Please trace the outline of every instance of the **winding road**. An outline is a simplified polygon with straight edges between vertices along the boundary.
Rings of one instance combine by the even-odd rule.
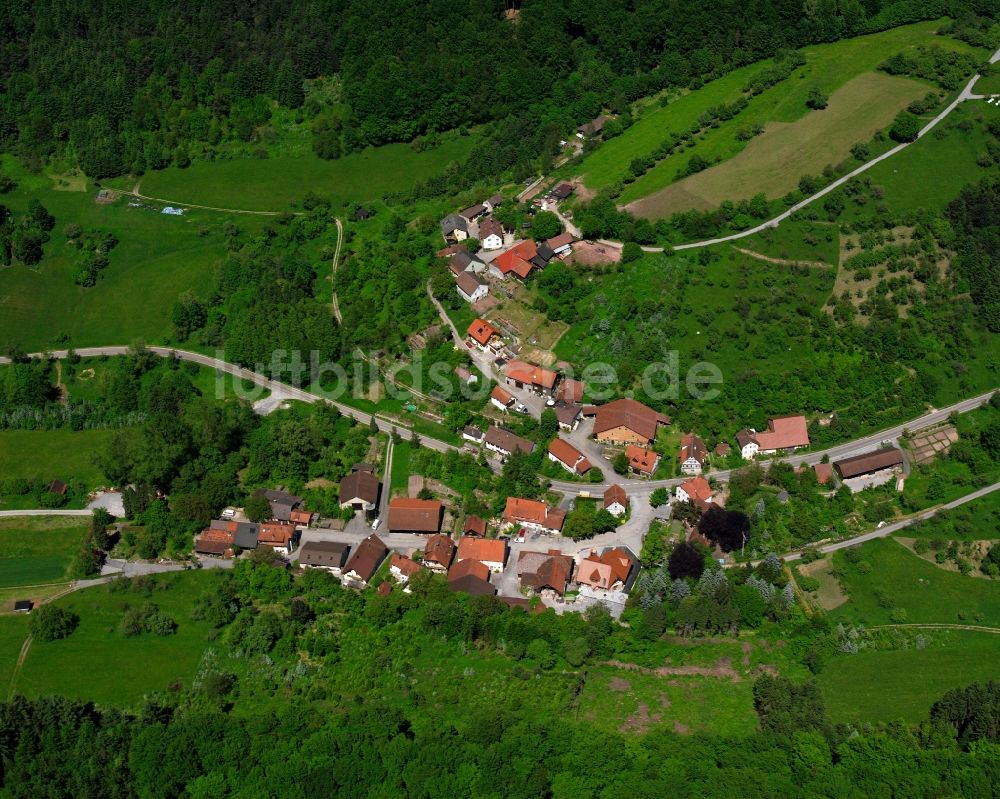
[[[331,278],[332,288],[332,300],[331,302],[333,314],[337,321],[338,325],[342,325],[342,318],[339,306],[336,281],[337,272],[344,235],[343,226],[341,220],[335,217],[334,219],[338,232],[338,240],[333,258]]]

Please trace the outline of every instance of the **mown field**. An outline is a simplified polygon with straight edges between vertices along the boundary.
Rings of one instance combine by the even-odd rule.
[[[242,228],[263,224],[260,218],[234,216],[206,211],[193,211],[182,217],[163,215],[156,210],[129,207],[123,198],[110,205],[96,204],[92,185],[87,191],[56,191],[49,177],[30,174],[8,156],[2,156],[2,170],[18,182],[17,190],[4,196],[3,203],[17,212],[25,208],[30,198],[37,198],[57,221],[39,265],[0,268],[0,341],[31,351],[55,347],[68,341],[77,347],[129,343],[138,337],[154,344],[167,340],[171,330],[170,313],[174,301],[187,290],[203,296],[214,286],[215,267],[225,255],[224,221],[233,221]],[[118,237],[118,245],[110,252],[110,263],[93,288],[81,288],[72,281],[78,252],[68,243],[62,229],[69,223],[79,224],[84,231],[105,230]]]
[[[763,191],[773,197],[786,193],[789,179],[793,187],[803,173],[816,174],[827,164],[843,160],[852,144],[865,140],[900,108],[933,88],[927,84],[872,72],[887,57],[920,44],[933,44],[951,49],[970,50],[964,43],[934,34],[942,22],[933,20],[804,50],[807,64],[795,70],[790,77],[752,98],[746,110],[711,129],[690,148],[677,151],[625,188],[620,200],[626,204],[659,192],[678,180],[678,172],[695,153],[712,163],[728,161],[747,149],[750,161],[739,161],[731,173],[719,166],[707,170],[721,176],[697,175],[704,183],[662,198],[664,209],[669,202],[680,207],[701,207]],[[647,108],[637,122],[622,135],[598,147],[575,171],[591,189],[602,189],[626,176],[631,160],[652,153],[669,132],[685,132],[709,107],[737,99],[748,79],[772,65],[768,61],[742,68],[672,101],[665,107]],[[811,86],[830,96],[830,107],[814,113],[804,105]],[[749,143],[735,139],[737,130],[763,124],[766,132]],[[753,179],[754,191],[744,195],[746,179]]]
[[[0,696],[6,699],[9,688],[21,647],[28,633],[28,618],[23,615],[0,615]]]
[[[418,183],[443,172],[450,163],[465,160],[475,144],[478,137],[452,135],[445,138],[439,146],[419,153],[407,144],[392,144],[369,149],[328,162],[312,155],[297,158],[283,157],[206,162],[196,162],[186,169],[171,168],[149,173],[141,178],[140,192],[147,196],[178,202],[187,202],[224,208],[278,211],[285,209],[311,191],[330,200],[336,205],[375,201],[387,193],[407,191]]]
[[[826,703],[828,714],[833,722],[875,722],[899,719],[914,723],[926,718],[932,704],[950,689],[965,686],[973,682],[1000,679],[1000,635],[955,630],[951,631],[926,631],[928,643],[924,649],[911,648],[882,651],[867,651],[851,655],[838,655],[828,663],[818,678]]]
[[[146,595],[133,592],[113,592],[105,585],[84,589],[57,600],[58,605],[81,616],[79,626],[68,638],[52,642],[34,642],[16,684],[17,691],[31,697],[56,693],[109,705],[134,705],[147,693],[166,690],[175,679],[190,685],[207,644],[208,623],[191,620],[191,610],[196,599],[209,590],[216,575],[210,572],[181,572],[155,577],[152,582],[166,587]],[[127,638],[120,630],[121,618],[128,607],[138,607],[149,601],[178,623],[175,635],[158,636],[149,633]]]
[[[748,199],[761,191],[769,198],[780,197],[797,188],[801,176],[820,172],[823,168],[848,158],[853,144],[870,140],[875,132],[889,125],[898,112],[928,92],[928,86],[913,80],[872,72],[859,75],[830,95],[827,109],[811,113],[792,123],[769,122],[763,133],[752,140],[739,153],[717,165],[645,195],[655,183],[638,180],[622,198],[640,197],[625,206],[636,215],[655,219],[688,209],[712,209],[726,200]],[[683,157],[686,164],[690,150]]]
[[[79,548],[87,528],[87,519],[67,517],[35,517],[15,518],[0,519],[0,588],[35,585],[68,580],[67,572],[73,557]]]
[[[60,429],[56,430],[28,431],[12,430],[0,431],[0,480],[8,478],[21,478],[28,479],[39,477],[47,481],[58,479],[69,482],[75,479],[94,488],[101,484],[102,474],[93,461],[93,456],[102,449],[114,434],[113,430],[100,429],[77,431]]]

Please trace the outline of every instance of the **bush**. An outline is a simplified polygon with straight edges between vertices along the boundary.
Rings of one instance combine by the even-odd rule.
[[[920,128],[920,120],[912,113],[908,111],[902,111],[897,116],[889,130],[889,134],[892,139],[899,142],[908,142],[913,141],[917,138]]]
[[[75,630],[79,623],[79,615],[53,605],[42,605],[31,614],[29,624],[29,630],[32,636],[40,641],[49,642],[68,637]]]

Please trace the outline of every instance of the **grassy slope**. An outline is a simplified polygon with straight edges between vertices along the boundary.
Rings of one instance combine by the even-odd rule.
[[[92,430],[74,431],[61,429],[42,431],[0,431],[0,479],[17,477],[29,479],[37,476],[46,479],[79,480],[92,487],[97,487],[102,481],[101,471],[93,464],[92,458],[114,434],[114,430]]]
[[[28,633],[28,616],[18,614],[0,616],[0,697],[6,699],[9,686],[21,647]]]
[[[17,684],[18,691],[30,696],[58,693],[66,696],[91,700],[104,704],[129,705],[137,703],[146,693],[165,690],[171,682],[178,679],[190,685],[206,645],[207,623],[190,619],[192,602],[208,590],[215,576],[208,572],[183,572],[156,577],[157,582],[168,582],[171,587],[147,597],[132,593],[111,593],[105,585],[74,592],[57,602],[60,606],[79,614],[81,620],[78,628],[66,639],[50,643],[34,642]],[[150,600],[179,624],[175,635],[161,637],[145,634],[126,639],[120,631],[119,626],[126,605],[139,606]]]
[[[94,203],[94,192],[55,191],[47,177],[29,175],[7,156],[2,158],[2,169],[18,181],[18,190],[3,197],[3,202],[16,211],[23,209],[29,198],[37,198],[53,215],[57,222],[40,264],[31,269],[21,266],[0,269],[0,341],[27,349],[54,348],[65,334],[77,347],[107,344],[127,344],[137,337],[151,342],[164,340],[170,334],[170,309],[178,296],[188,290],[204,296],[214,284],[214,268],[226,253],[221,224],[233,216],[198,210],[180,218],[163,215],[145,208],[130,208],[123,199],[109,206]],[[61,230],[67,223],[77,223],[85,230],[101,229],[113,232],[120,239],[95,287],[84,289],[74,284],[72,275],[77,251],[67,244]],[[261,224],[261,220],[243,216],[234,220],[243,228]]]
[[[805,51],[808,62],[788,79],[751,100],[751,105],[735,118],[710,131],[694,148],[680,152],[665,160],[629,187],[621,199],[628,202],[656,191],[674,182],[678,168],[696,152],[708,160],[732,158],[747,145],[734,139],[735,131],[757,123],[777,122],[792,123],[806,115],[805,99],[810,87],[816,86],[829,95],[856,76],[874,69],[888,56],[919,43],[931,42],[954,49],[970,49],[962,43],[933,36],[940,22],[924,22],[828,45],[819,45]],[[623,135],[603,145],[585,159],[579,170],[588,186],[598,189],[620,180],[625,174],[631,160],[652,152],[669,132],[687,130],[708,107],[737,99],[746,80],[768,66],[769,61],[740,69],[676,100],[667,107],[648,111]],[[818,163],[814,171],[821,169],[824,163]]]
[[[897,606],[907,611],[907,623],[936,623],[977,624],[1000,627],[1000,582],[964,576],[955,572],[946,571],[918,557],[893,539],[878,539],[861,546],[862,558],[873,566],[870,574],[864,575],[848,563],[842,552],[835,553],[835,566],[843,572],[842,582],[850,598],[848,602],[831,613],[833,619],[876,625],[890,623],[890,610],[881,606],[876,595],[877,589],[886,592]],[[961,611],[966,618],[958,618]]]
[[[840,656],[830,662],[818,678],[823,692],[830,719],[835,722],[867,722],[886,721],[900,718],[912,723],[926,718],[932,704],[948,690],[974,682],[1000,679],[1000,636],[986,633],[950,631],[930,634],[931,642],[928,648],[869,652]]]
[[[417,183],[442,172],[449,163],[464,160],[476,142],[476,136],[450,136],[437,148],[418,153],[407,144],[394,144],[373,148],[332,161],[325,161],[313,156],[294,158],[249,159],[213,162],[197,162],[187,169],[172,168],[147,174],[142,179],[140,192],[145,195],[174,201],[247,210],[280,210],[312,191],[337,203],[373,201],[390,192],[405,191]]]
[[[776,228],[769,229],[735,242],[732,246],[749,250],[773,258],[796,261],[819,261],[835,266],[839,263],[839,231],[836,225],[793,219],[786,221]]]
[[[87,527],[86,520],[67,518],[51,517],[47,518],[20,518],[0,519],[0,587],[42,584],[64,580],[72,558],[79,547]]]

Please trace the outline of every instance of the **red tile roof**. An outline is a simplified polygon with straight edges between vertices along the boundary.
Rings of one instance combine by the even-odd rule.
[[[645,474],[652,474],[656,467],[658,457],[657,453],[649,449],[630,444],[626,446],[625,453],[629,463],[630,467]]]
[[[558,379],[558,373],[520,360],[512,360],[505,366],[505,375],[507,379],[522,383],[531,385],[546,389],[552,389]]]
[[[564,378],[561,382],[556,392],[556,399],[566,403],[581,403],[584,392],[584,382],[570,378]]]
[[[512,394],[500,386],[495,386],[491,392],[491,398],[496,400],[507,407],[513,402],[514,398]]]
[[[393,531],[422,532],[436,532],[440,530],[443,507],[441,501],[403,498],[395,498],[389,503],[388,524],[388,530]]]
[[[680,487],[688,496],[691,502],[696,504],[707,502],[712,496],[712,490],[707,480],[702,477],[693,477],[681,483]]]
[[[534,241],[528,239],[507,250],[495,259],[492,263],[505,275],[513,272],[522,278],[526,278],[534,266],[529,261],[537,255],[537,248]]]
[[[594,430],[595,435],[620,427],[625,427],[639,436],[651,441],[655,438],[658,424],[670,424],[670,418],[633,399],[623,398],[596,407]]]
[[[287,548],[291,538],[295,530],[295,525],[290,523],[284,523],[272,522],[270,523],[261,523],[259,528],[258,543],[262,545]]]
[[[506,542],[498,539],[488,539],[476,537],[462,537],[459,542],[457,556],[458,561],[471,560],[484,562],[488,561],[503,563],[506,559]]]
[[[518,558],[518,573],[521,579],[521,583],[539,590],[548,588],[554,590],[559,596],[563,596],[572,571],[573,563],[572,557],[556,552],[545,553],[521,551]]]
[[[411,577],[415,574],[422,570],[423,567],[417,562],[409,558],[403,556],[397,553],[393,553],[390,562],[390,570],[394,567],[402,573],[407,578]]]
[[[448,581],[457,580],[467,576],[472,576],[484,581],[488,581],[490,574],[489,568],[483,563],[477,559],[457,560],[451,567],[448,572]]]
[[[846,479],[884,469],[903,465],[903,458],[901,450],[894,448],[884,448],[837,461],[833,465],[842,478]]]
[[[681,447],[679,455],[679,459],[681,464],[690,458],[694,458],[700,465],[704,465],[707,458],[707,449],[703,440],[692,432],[681,436]]]
[[[506,503],[504,514],[504,519],[511,523],[527,523],[536,524],[550,529],[561,530],[565,517],[565,512],[557,509],[549,509],[545,502],[515,497],[508,497]]]
[[[477,318],[470,325],[467,331],[468,335],[478,343],[483,346],[487,345],[492,337],[499,334],[494,327],[484,320]]]
[[[831,463],[816,463],[813,467],[818,483],[822,485],[826,484],[831,478],[833,474]]]
[[[486,533],[487,525],[486,520],[478,516],[472,515],[466,517],[463,528],[463,533],[484,536]]]
[[[450,536],[439,534],[428,538],[424,548],[424,552],[423,557],[425,561],[438,564],[447,568],[450,564],[455,550],[455,545]]]
[[[809,439],[807,429],[807,422],[804,416],[791,416],[775,417],[769,421],[768,430],[752,434],[758,445],[760,450],[768,451],[800,447],[809,445]]]
[[[492,234],[499,236],[502,241],[503,235],[503,228],[500,222],[491,216],[481,221],[479,227],[479,236],[480,242]]]
[[[383,541],[377,535],[373,534],[367,537],[357,546],[344,568],[345,575],[353,572],[366,582],[372,577],[388,551]]]
[[[195,551],[204,554],[232,554],[232,548],[234,544],[234,537],[233,533],[227,530],[207,529],[200,534],[196,540]]]
[[[582,453],[571,444],[563,439],[556,437],[549,446],[548,452],[555,457],[569,469],[574,469],[581,474],[585,473],[591,466],[588,460],[584,458]]]

